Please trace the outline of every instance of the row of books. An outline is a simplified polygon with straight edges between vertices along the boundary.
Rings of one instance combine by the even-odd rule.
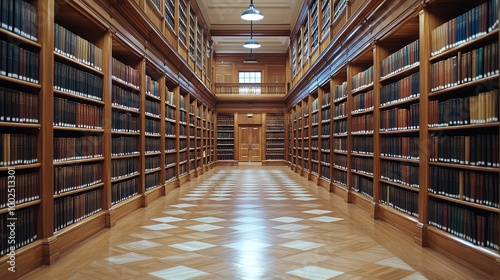
[[[150,136],[153,135],[159,135],[160,133],[159,128],[160,130],[160,123],[158,120],[150,119],[146,119],[145,122],[145,134]]]
[[[431,31],[431,55],[433,56],[464,43],[475,39],[498,28],[498,0],[487,0],[489,1],[473,8],[465,13],[458,16],[444,23]]]
[[[172,166],[172,167],[167,168],[165,172],[165,180],[166,182],[171,180],[175,178],[176,176],[176,166]]]
[[[39,54],[24,48],[19,45],[2,40],[0,40],[0,75],[29,82],[39,84]]]
[[[419,89],[420,81],[419,83],[420,76],[419,71],[415,73],[401,79],[396,82],[385,85],[380,88],[380,102],[381,106],[383,106],[415,98],[419,97],[420,87]]]
[[[63,197],[54,200],[54,233],[55,233],[70,225],[78,222],[97,213],[102,210],[102,192],[101,187],[81,194]]]
[[[463,170],[447,168],[436,166],[430,166],[430,184],[427,190],[431,193],[479,204],[499,208],[499,177],[498,173],[481,172],[469,170]]]
[[[320,169],[320,175],[321,177],[327,179],[325,180],[329,180],[331,179],[331,175],[330,168],[329,166],[321,166]]]
[[[311,124],[313,125],[317,125],[319,122],[319,116],[318,112],[316,112],[311,115]],[[305,118],[304,123],[306,126],[308,123],[308,122],[307,118]]]
[[[159,85],[159,83],[151,78],[150,76],[146,75],[146,94],[152,96],[159,98],[160,98]],[[168,96],[168,91],[167,94]]]
[[[139,71],[130,66],[125,64],[113,57],[112,60],[112,73],[113,79],[115,79],[132,87],[136,89],[139,89],[140,81],[139,77],[140,79]]]
[[[417,217],[419,217],[418,204],[418,192],[411,191],[403,188],[399,188],[391,185],[385,185],[385,183],[382,187],[382,196],[380,202],[384,204],[401,212]]]
[[[322,122],[326,122],[330,121],[331,117],[331,109],[329,108],[325,109],[324,108],[321,112],[321,118]]]
[[[381,111],[380,118],[380,132],[401,130],[415,129],[419,129],[419,104],[411,104],[409,108],[394,108],[387,110]]]
[[[399,158],[415,160],[419,160],[420,148],[419,137],[382,137],[380,142],[381,148],[381,156]]]
[[[380,68],[382,78],[399,72],[408,68],[419,64],[419,39],[407,45],[395,52],[390,55],[386,58],[381,61],[381,70]]]
[[[160,157],[158,156],[149,156],[145,158],[145,170],[148,171],[155,169],[160,167]]]
[[[333,149],[339,151],[347,151],[347,142],[348,144],[347,138],[335,138],[333,141]]]
[[[339,118],[346,117],[347,115],[348,110],[347,103],[343,102],[345,103],[338,104],[338,105],[334,107],[334,118]]]
[[[114,159],[112,160],[111,175],[111,180],[114,180],[138,174],[139,162],[139,161],[138,157],[131,157],[133,158]]]
[[[282,127],[285,121],[284,115],[272,115],[270,114],[266,116],[266,126],[277,126]]]
[[[94,158],[98,158],[103,156],[103,149],[102,136],[88,135],[81,135],[83,136],[61,137],[57,136],[53,138],[54,144],[54,150],[53,154],[54,158],[54,162],[61,162]]]
[[[353,171],[369,175],[373,175],[373,158],[359,157],[351,157],[351,168]],[[336,162],[336,157],[335,160]]]
[[[354,174],[352,177],[351,188],[353,190],[366,196],[370,198],[373,198],[373,180],[370,178],[368,178]]]
[[[373,137],[369,136],[370,137],[353,137],[352,140],[353,141],[352,152],[362,154],[372,155],[374,146]],[[344,140],[343,142],[345,143],[347,139],[338,139],[340,140]],[[344,149],[339,149],[342,150]]]
[[[374,118],[373,114],[368,114],[366,115],[356,116],[352,117],[351,130],[352,133],[373,133],[374,125]]]
[[[54,166],[54,194],[59,194],[89,187],[98,184],[102,182],[102,163],[97,163],[93,164],[84,164],[64,166]]]
[[[156,153],[161,151],[161,142],[159,138],[156,138],[146,137],[145,142],[145,148],[146,154],[151,153]],[[135,136],[136,140],[138,139]]]
[[[354,91],[359,90],[372,84],[373,84],[373,66],[370,66],[369,68],[359,73],[352,77],[352,91]]]
[[[475,95],[444,100],[433,100],[429,101],[429,127],[439,127],[476,124],[494,123],[499,121],[498,89],[493,91],[483,92]]]
[[[335,170],[333,176],[333,182],[342,186],[347,187],[347,172],[345,171],[339,170]]]
[[[234,124],[234,116],[232,115],[217,115],[217,125],[220,126],[233,126]]]
[[[234,155],[232,150],[228,151],[219,151],[218,149],[217,154],[217,160],[234,160]]]
[[[311,112],[313,112],[313,113],[318,111],[319,107],[319,100],[320,99],[316,98],[311,102]]]
[[[470,209],[465,206],[446,203],[432,199],[429,202],[429,225],[433,226],[463,239],[476,245],[491,248],[496,250],[500,250],[500,245],[498,232],[500,231],[500,222],[498,217],[498,213],[494,213],[480,212],[475,209]]]
[[[145,108],[146,114],[150,115],[151,116],[155,116],[160,117],[160,103],[155,101],[153,101],[146,99],[145,102]]]
[[[335,85],[334,88],[334,101],[341,100],[339,99],[345,98],[348,96],[348,92],[347,81],[345,81],[340,85]]]
[[[180,96],[179,94],[179,106],[181,110],[182,111],[186,111],[187,109],[186,97],[185,96],[181,94]]]
[[[136,154],[139,154],[138,148],[138,144],[139,142],[138,138],[133,136],[113,136],[112,139],[112,156],[124,156]]]
[[[36,200],[40,198],[40,183],[39,172],[34,172],[22,173],[17,170],[14,177],[8,177],[10,176],[6,170],[0,174],[0,192],[5,195],[0,196],[0,209],[7,208],[25,203]],[[11,188],[15,187],[15,204],[11,204],[13,203],[8,201],[9,187]],[[9,185],[9,181],[13,181],[16,185]]]
[[[341,135],[347,135],[348,129],[348,124],[347,120],[343,119],[345,120],[336,121],[334,124],[334,135],[338,136]]]
[[[499,152],[499,135],[498,134],[482,134],[464,135],[431,135],[431,151],[428,159],[432,162],[440,162],[458,164],[489,167],[496,168],[500,167]]]
[[[22,0],[0,0],[0,24],[1,28],[9,31],[21,36],[29,39],[33,41],[38,41],[38,11],[37,7],[33,6],[27,2]]]
[[[170,153],[172,154],[166,154],[165,158],[165,162],[166,166],[173,164],[177,163],[176,162],[176,154],[174,153]]]
[[[123,108],[135,111],[139,111],[139,96],[137,92],[128,90],[116,85],[112,85],[112,105],[114,106]]]
[[[356,95],[353,97],[352,110],[351,112],[354,113],[366,111],[371,110],[374,108],[373,99],[373,90],[364,93],[360,93]]]
[[[266,134],[266,138],[269,139],[283,139],[284,141],[284,133],[273,133],[267,132]],[[283,141],[279,141],[279,142],[283,144]],[[267,141],[269,141],[268,139]]]
[[[91,73],[83,71],[63,63],[56,61],[54,63],[54,89],[75,95],[101,101],[103,96],[103,82],[102,77],[100,77]]]
[[[330,147],[331,142],[330,138],[323,138],[321,141],[321,149],[322,151],[326,151],[329,152],[331,148]]]
[[[460,84],[485,78],[493,75],[497,75],[499,70],[499,64],[497,60],[499,59],[498,45],[498,41],[495,42],[476,49],[470,54],[456,55],[447,59],[436,62],[431,65],[431,91],[437,91],[456,86]]]
[[[230,139],[234,138],[234,133],[230,132],[217,132],[217,138],[220,139]]]
[[[160,186],[161,186],[160,177],[160,172],[153,172],[155,173],[147,174],[145,177],[145,185],[146,191],[148,191]]]
[[[114,205],[118,203],[126,200],[129,199],[138,194],[138,190],[139,182],[137,177],[121,181],[116,183],[112,183],[111,192],[111,200],[112,198],[111,204]]]
[[[0,122],[32,123],[39,123],[39,96],[36,94],[27,93],[12,89],[0,87]]]
[[[174,138],[167,138],[165,144],[165,150],[170,152],[171,151],[175,151],[176,147],[176,139]]]
[[[139,127],[139,122],[140,124],[139,118],[136,114],[125,113],[114,111],[112,113],[112,131],[117,132],[125,132],[138,133],[140,132]]]
[[[175,136],[176,134],[176,126],[175,124],[170,122],[166,122],[165,125],[165,135],[170,136]],[[179,129],[180,132],[179,135],[186,135],[186,127],[182,126],[180,126]]]
[[[94,68],[100,71],[102,70],[102,60],[103,62],[102,50],[92,43],[70,31],[57,23],[55,23],[54,28],[54,42],[55,52],[75,60],[79,62]]]
[[[320,157],[321,162],[323,163],[330,164],[331,160],[330,154],[328,153],[322,153]]]
[[[419,166],[415,164],[411,164],[407,163],[383,160],[380,165],[381,171],[381,179],[382,179],[414,188],[419,188]]]
[[[54,97],[54,121],[53,119],[54,126],[58,126],[78,128],[95,129],[102,129],[103,108],[101,107],[67,99],[66,98]]]
[[[16,253],[16,251],[11,249],[12,246],[16,250],[31,243],[38,239],[38,223],[39,219],[38,212],[39,206],[33,206],[31,207],[25,208],[14,211],[15,216],[12,216],[7,213],[0,215],[0,227],[2,230],[2,235],[0,235],[0,257],[9,254]],[[9,226],[13,221],[15,217],[15,230],[11,234]],[[9,237],[14,235],[14,245],[11,240],[9,243]]]
[[[174,120],[175,122],[176,117],[175,112],[176,114],[176,109],[172,107],[168,106],[166,106],[166,114],[165,118],[169,120]]]
[[[23,165],[37,163],[38,161],[38,136],[30,134],[2,133],[0,139],[0,166],[4,166]]]
[[[328,107],[331,103],[331,93],[329,92],[325,92],[322,96],[321,102],[322,106],[322,108],[324,108]]]
[[[342,169],[347,170],[347,156],[345,155],[340,155],[336,154],[334,158],[334,162],[333,162],[335,167]]]
[[[459,74],[459,83],[465,83],[499,74],[499,65],[498,58],[499,60],[498,40],[492,43],[465,53],[459,53],[458,55],[460,67]]]

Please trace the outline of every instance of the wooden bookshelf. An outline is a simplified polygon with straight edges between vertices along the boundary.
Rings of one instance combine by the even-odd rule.
[[[289,125],[293,133],[289,141],[291,153],[290,163],[291,169],[310,179],[309,173],[303,173],[303,151],[314,152],[314,143],[302,140],[305,130],[303,110],[307,100],[315,101],[317,87],[322,103],[328,91],[332,94],[330,105],[321,104],[321,157],[320,186],[331,184],[331,191],[346,198],[346,202],[356,204],[375,218],[394,226],[413,237],[418,244],[430,247],[481,273],[486,278],[495,278],[500,275],[498,267],[500,233],[498,142],[499,133],[498,108],[499,61],[498,52],[498,1],[488,0],[449,2],[445,0],[428,1],[423,7],[411,1],[402,5],[390,4],[381,9],[377,8],[379,1],[355,1],[344,8],[334,6],[333,24],[329,32],[329,39],[341,41],[342,47],[332,47],[325,50],[328,67],[321,64],[301,64],[303,33],[293,31],[290,64],[293,71],[291,100],[302,100],[297,104],[288,103]],[[356,26],[356,17],[369,9],[375,16],[360,22],[369,22],[370,31],[363,29],[369,25]],[[340,15],[345,12],[346,22],[338,18],[336,9]],[[326,116],[331,107],[331,120]],[[331,124],[331,133],[324,132]],[[371,67],[371,75],[364,72]],[[383,15],[391,15],[391,21]],[[325,77],[328,82],[319,82]]]
[[[217,120],[216,133],[217,139],[216,143],[217,165],[231,165],[235,164],[235,133],[234,129],[235,125],[235,119],[234,114],[225,114],[217,113]]]
[[[285,115],[283,114],[266,114],[265,117],[266,139],[265,146],[266,144],[266,159],[262,162],[267,165],[274,164],[278,164],[282,165],[285,158]]]
[[[1,9],[10,16],[0,18],[0,40],[3,47],[12,49],[18,57],[11,57],[1,51],[0,73],[2,109],[0,113],[0,130],[3,156],[0,162],[0,179],[2,192],[15,171],[17,194],[14,210],[19,222],[27,226],[16,228],[16,260],[18,264],[15,275],[8,271],[8,251],[2,238],[0,259],[2,261],[0,278],[19,278],[42,265],[50,265],[69,249],[106,227],[111,227],[119,220],[140,207],[145,207],[152,201],[182,183],[182,166],[179,162],[182,138],[177,135],[186,121],[181,119],[181,96],[190,99],[187,89],[199,91],[201,99],[197,99],[197,167],[199,171],[214,160],[214,144],[209,144],[209,137],[214,137],[214,121],[202,123],[202,111],[210,112],[207,120],[213,117],[215,105],[206,86],[185,81],[195,74],[195,68],[176,69],[182,59],[166,41],[175,39],[167,29],[168,19],[162,17],[168,5],[177,1],[149,1],[138,10],[134,1],[127,1],[110,13],[104,12],[109,3],[98,1],[90,3],[67,1],[15,0],[15,11],[23,11],[14,17],[14,10]],[[13,208],[0,198],[0,213],[2,222]],[[202,161],[203,130],[207,127],[207,161]],[[162,34],[151,42],[143,36],[151,33]],[[198,20],[196,24],[203,28],[204,20]],[[174,26],[179,21],[174,11]],[[2,236],[7,227],[2,223]],[[202,32],[203,39],[210,35]]]

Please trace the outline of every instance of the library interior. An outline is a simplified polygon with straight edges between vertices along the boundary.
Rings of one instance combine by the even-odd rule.
[[[498,0],[76,0],[0,0],[0,279],[480,279],[500,279],[500,218],[499,9]]]

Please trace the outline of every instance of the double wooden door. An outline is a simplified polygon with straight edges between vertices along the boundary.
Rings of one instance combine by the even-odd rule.
[[[261,152],[261,145],[262,141],[261,128],[260,126],[254,126],[248,125],[250,126],[239,126],[239,161],[262,161]]]

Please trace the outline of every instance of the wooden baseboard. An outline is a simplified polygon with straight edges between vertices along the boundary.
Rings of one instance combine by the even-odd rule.
[[[232,160],[218,160],[216,164],[218,166],[238,166],[238,161]]]
[[[285,166],[286,164],[287,163],[283,160],[263,160],[262,163],[263,166]]]
[[[18,279],[26,275],[35,269],[43,265],[43,255],[42,240],[38,240],[17,250],[15,250],[13,254],[2,256],[0,259],[0,279]]]

